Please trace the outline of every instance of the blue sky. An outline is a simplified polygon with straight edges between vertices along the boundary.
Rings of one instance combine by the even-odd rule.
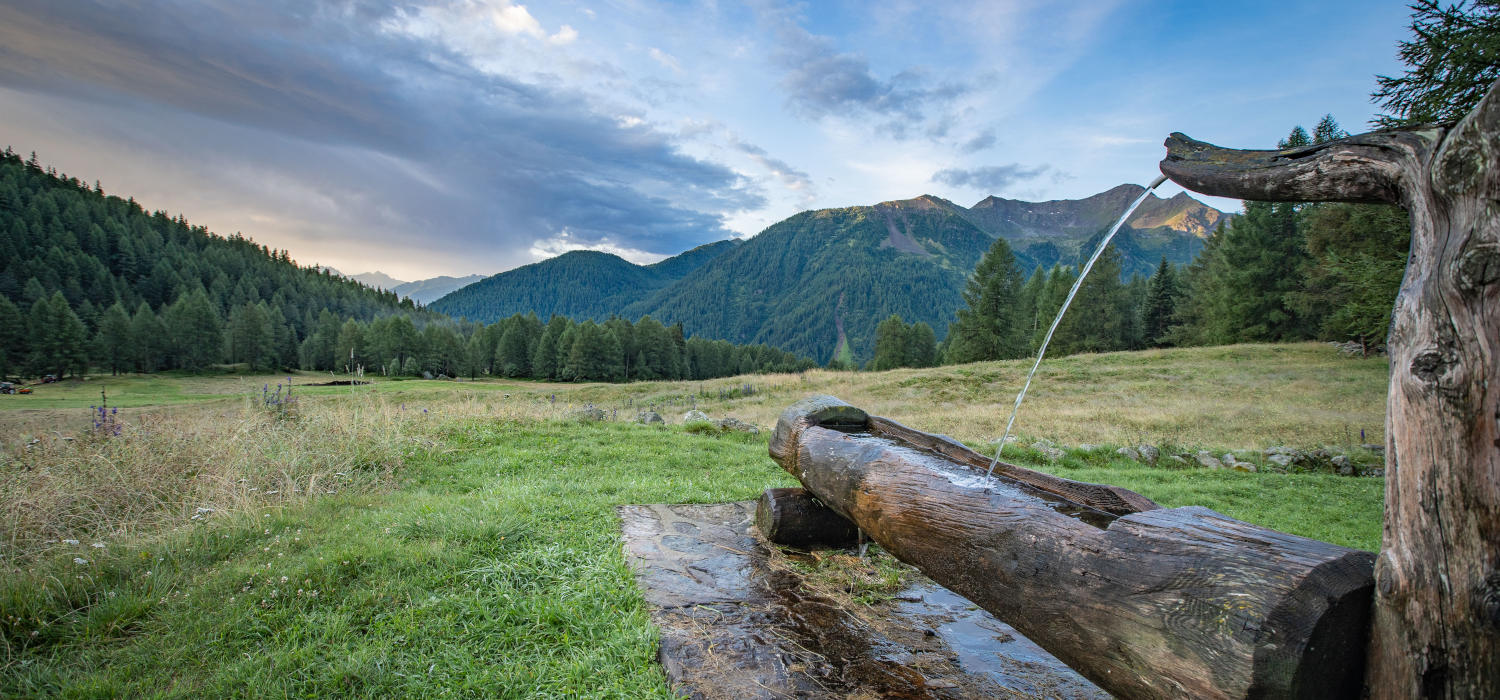
[[[1406,36],[1409,10],[1400,2],[777,2],[510,2],[506,0],[70,0],[0,0],[0,142],[153,208],[179,212],[219,233],[243,232],[300,260],[355,272],[378,269],[403,279],[496,272],[577,248],[608,250],[643,263],[728,236],[748,236],[802,209],[861,205],[931,193],[967,206],[989,195],[1034,200],[1074,198],[1155,176],[1163,138],[1174,130],[1226,146],[1270,148],[1296,124],[1310,128],[1326,112],[1357,133],[1378,110],[1368,99],[1378,73],[1400,73],[1395,44]]]

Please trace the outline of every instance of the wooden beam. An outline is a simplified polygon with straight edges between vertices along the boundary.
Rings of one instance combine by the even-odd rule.
[[[855,523],[884,549],[989,611],[1111,693],[1124,698],[1357,698],[1361,685],[1374,555],[1242,523],[1201,507],[1165,509],[1127,490],[1056,479],[1057,491],[1033,485],[1053,479],[1010,464],[986,477],[987,460],[958,443],[868,415],[831,397],[813,397],[784,411],[771,440],[770,454],[824,504]],[[1117,514],[1095,506],[1134,501],[1143,507]],[[1071,500],[1058,491],[1096,499],[1094,505]]]

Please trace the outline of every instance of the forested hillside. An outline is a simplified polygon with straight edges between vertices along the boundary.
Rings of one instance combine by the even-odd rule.
[[[0,165],[0,377],[81,374],[92,368],[103,371],[200,370],[224,363],[242,364],[252,369],[295,368],[392,375],[504,376],[609,381],[649,378],[703,378],[761,371],[796,371],[812,363],[774,348],[734,346],[725,342],[685,338],[680,325],[670,329],[648,318],[633,324],[616,318],[602,325],[556,317],[545,326],[534,316],[517,316],[489,325],[462,323],[323,269],[297,266],[286,251],[273,251],[241,236],[222,237],[163,212],[148,213],[133,200],[105,195],[100,187],[44,169],[34,156],[24,162],[7,148]]]
[[[637,265],[612,254],[587,250],[572,251],[559,256],[504,272],[463,287],[433,302],[432,309],[454,317],[489,323],[517,313],[533,313],[542,318],[559,315],[580,319],[602,320],[619,313],[628,305],[654,291],[681,279],[710,260],[737,247],[739,240],[725,240],[701,246],[651,265]]]

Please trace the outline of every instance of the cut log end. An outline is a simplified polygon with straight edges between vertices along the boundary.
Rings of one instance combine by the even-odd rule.
[[[755,518],[756,524],[765,538],[776,544],[808,549],[813,548],[836,548],[852,546],[858,541],[858,529],[853,523],[824,505],[803,488],[773,488],[765,491],[759,500]]]

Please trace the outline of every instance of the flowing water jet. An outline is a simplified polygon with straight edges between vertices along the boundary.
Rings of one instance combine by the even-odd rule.
[[[1092,255],[1087,261],[1065,299],[1057,315],[1049,328],[1039,349],[1034,363],[1021,390],[1016,397],[1013,409],[987,474],[992,474],[999,460],[1004,447],[1008,439],[1020,406],[1045,354],[1047,348],[1059,324],[1085,279],[1099,257],[1128,218],[1135,210],[1156,188],[1166,181],[1166,176],[1162,175],[1155,179],[1138,198],[1131,203],[1102,240]]]

